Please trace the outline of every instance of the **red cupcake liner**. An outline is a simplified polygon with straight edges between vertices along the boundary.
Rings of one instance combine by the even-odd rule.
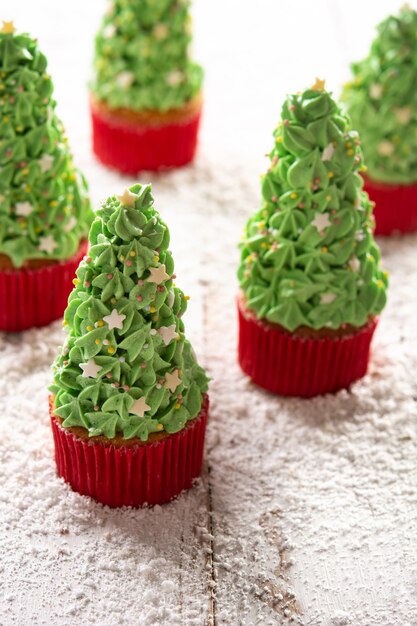
[[[92,105],[91,110],[93,137],[93,152],[103,164],[127,174],[135,174],[142,170],[155,171],[166,168],[181,167],[192,161],[196,151],[198,132],[201,115],[201,109],[188,118],[181,121],[158,125],[130,122],[107,115]]]
[[[208,396],[205,396],[202,409],[198,417],[187,425],[179,432],[155,442],[125,446],[116,446],[77,437],[69,430],[62,427],[55,417],[50,406],[51,422],[55,447],[55,457],[58,475],[71,485],[72,489],[83,495],[87,495],[99,502],[111,507],[152,505],[167,503],[182,491],[190,488],[194,479],[201,474],[206,424],[209,404]]]
[[[375,204],[373,211],[376,223],[375,234],[386,236],[396,234],[413,232],[417,231],[417,184],[409,185],[404,185],[388,184],[371,180],[363,175],[364,181],[364,190],[368,193],[370,198]]]
[[[87,243],[83,242],[74,256],[67,260],[61,261],[56,264],[35,269],[0,270],[0,331],[17,332],[33,327],[42,327],[61,317],[67,305],[68,297],[72,289],[76,270],[87,249]]]
[[[366,374],[372,337],[377,324],[376,320],[370,321],[357,332],[340,337],[308,338],[300,337],[264,321],[259,321],[238,302],[239,335],[238,358],[242,370],[259,386],[274,393],[284,396],[310,397],[327,393],[332,393],[345,388]]]

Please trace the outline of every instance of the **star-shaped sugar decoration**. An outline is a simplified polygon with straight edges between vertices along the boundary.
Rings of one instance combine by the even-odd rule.
[[[40,237],[39,242],[39,247],[38,245],[39,250],[43,251],[49,254],[51,254],[58,246],[58,244],[51,235],[47,235],[49,236]]]
[[[81,363],[80,362],[79,367],[83,370],[82,377],[87,378],[97,378],[98,373],[103,369],[103,368],[97,364],[93,358],[91,358],[85,363]]]
[[[138,195],[130,191],[130,189],[126,188],[125,188],[122,193],[121,195],[117,195],[116,197],[120,202],[123,206],[132,207],[134,207],[136,201],[138,197]]]
[[[381,98],[383,90],[381,85],[377,83],[370,84],[369,93],[372,99],[377,99]]]
[[[394,151],[394,146],[391,142],[387,140],[383,140],[378,144],[377,149],[379,154],[383,156],[391,156]]]
[[[150,275],[146,278],[147,282],[151,282],[156,284],[158,285],[165,281],[165,280],[169,279],[169,275],[166,272],[166,268],[164,264],[160,264],[157,268],[150,268]]]
[[[320,79],[316,77],[316,81],[314,85],[311,88],[312,90],[317,91],[324,91],[325,89],[325,80]]]
[[[315,226],[319,233],[323,231],[323,230],[331,225],[330,218],[329,220],[329,215],[326,213],[317,213],[314,219],[311,223],[314,227]]]
[[[3,19],[2,23],[2,26],[1,33],[6,34],[13,34],[15,31],[14,21],[5,21]]]
[[[24,217],[28,216],[33,210],[33,206],[28,202],[19,202],[15,204],[16,214],[16,215]]]
[[[326,293],[321,295],[320,304],[331,304],[336,298],[337,297],[336,294],[332,293]]]
[[[66,224],[63,228],[64,232],[71,232],[75,226],[76,226],[77,222],[76,218],[74,216],[70,216]]]
[[[111,330],[115,328],[118,329],[122,329],[123,327],[123,322],[126,318],[126,315],[118,313],[117,309],[113,309],[110,315],[104,316],[103,319],[104,322],[108,323],[109,330]]]
[[[170,86],[176,86],[183,82],[184,76],[183,72],[179,70],[173,70],[173,71],[168,74],[167,74],[165,79],[167,84]]]
[[[181,380],[179,376],[179,370],[177,369],[173,371],[175,372],[165,374],[165,388],[169,389],[173,393],[180,384],[181,384]]]
[[[125,89],[129,88],[132,84],[134,80],[134,75],[132,72],[128,71],[124,71],[120,73],[119,73],[117,77],[116,76],[116,81],[119,87]]]
[[[411,107],[407,106],[404,107],[395,109],[394,112],[395,115],[397,120],[400,124],[404,125],[408,124],[412,116],[412,112]]]
[[[330,142],[324,149],[322,155],[322,161],[330,161],[333,155],[335,148],[332,142]]]
[[[167,36],[169,31],[167,25],[163,23],[159,23],[157,24],[156,24],[153,30],[153,34],[156,39],[161,40],[165,39]]]
[[[113,24],[109,24],[104,28],[103,33],[103,37],[107,39],[109,39],[113,37],[116,32],[116,28]]]
[[[130,406],[129,413],[131,413],[143,418],[146,411],[150,410],[151,407],[146,403],[146,401],[145,397],[141,397],[141,398],[135,400],[131,407]]]
[[[358,272],[360,269],[360,263],[359,259],[355,256],[352,256],[349,261],[348,264],[351,270],[355,272]]]
[[[165,346],[167,346],[172,340],[177,339],[179,338],[179,334],[176,331],[176,326],[177,325],[173,324],[169,326],[163,326],[158,329],[158,333],[162,338],[164,342]]]
[[[43,154],[41,158],[39,160],[39,165],[42,173],[44,173],[50,170],[54,162],[54,158],[52,155],[48,154]]]

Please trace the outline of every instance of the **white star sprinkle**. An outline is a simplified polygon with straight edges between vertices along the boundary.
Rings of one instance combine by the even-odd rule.
[[[125,188],[122,193],[121,195],[117,195],[116,198],[120,201],[123,206],[133,207],[138,197],[138,195],[133,193],[127,188]]]
[[[167,345],[173,340],[179,338],[179,334],[176,331],[176,326],[177,325],[173,324],[169,326],[163,326],[158,329],[158,331],[163,340],[165,345]]]
[[[91,378],[96,378],[98,374],[103,368],[95,363],[95,360],[92,358],[85,363],[80,363],[79,366],[83,371],[82,377],[86,378],[90,377]]]
[[[39,161],[40,168],[42,173],[46,173],[45,172],[50,170],[54,162],[54,158],[52,155],[48,154],[43,154]]]
[[[382,86],[379,84],[374,83],[374,84],[371,85],[369,90],[370,96],[374,99],[379,99],[382,95]]]
[[[141,398],[135,400],[133,404],[129,410],[129,414],[130,413],[134,414],[140,417],[144,417],[144,413],[149,410],[150,410],[151,406],[147,405],[145,397],[141,397]]]
[[[355,272],[358,272],[360,269],[360,263],[359,259],[355,256],[352,256],[349,261],[348,264],[351,270]]]
[[[394,112],[397,119],[400,124],[404,125],[408,124],[412,116],[412,112],[411,107],[407,106],[404,107],[395,109]]]
[[[109,39],[113,37],[116,31],[116,27],[112,24],[108,24],[103,31],[103,36],[104,38]]]
[[[126,89],[129,88],[132,84],[134,80],[134,75],[132,72],[128,71],[123,71],[116,77],[116,81],[120,88]]]
[[[20,202],[15,204],[16,212],[17,215],[22,216],[28,216],[33,210],[33,206],[28,202]]]
[[[157,23],[159,24],[156,24],[153,30],[153,34],[156,39],[161,40],[165,39],[167,37],[168,33],[168,29],[167,25],[162,23]]]
[[[147,277],[146,281],[154,283],[158,285],[162,283],[165,280],[169,279],[169,275],[166,272],[166,268],[164,264],[162,264],[156,268],[150,268],[150,276]]]
[[[63,228],[64,232],[68,232],[72,231],[75,226],[76,226],[77,222],[76,218],[74,216],[70,216],[67,223]]]
[[[328,214],[326,213],[318,213],[315,217],[311,224],[320,232],[331,225]]]
[[[124,328],[123,327],[123,322],[126,318],[126,315],[118,313],[117,309],[113,309],[110,315],[104,316],[103,319],[106,323],[108,323],[109,330],[111,330],[115,328],[120,329]]]
[[[173,71],[168,74],[167,74],[165,79],[167,84],[170,86],[178,86],[182,81],[183,83],[184,76],[182,72],[178,70],[173,70]]]
[[[335,148],[333,144],[334,143],[329,143],[323,151],[322,156],[322,161],[330,161],[333,155]]]
[[[331,304],[336,298],[337,297],[336,294],[332,293],[324,293],[326,294],[322,294],[321,297],[320,304]]]
[[[57,246],[58,248],[58,244],[51,235],[43,237],[40,237],[39,242],[39,247],[38,245],[39,250],[43,251],[49,254],[50,254],[54,251]]]
[[[165,388],[169,389],[173,393],[180,384],[181,384],[181,380],[179,377],[179,370],[177,369],[173,371],[175,372],[165,374]]]
[[[380,155],[385,156],[391,156],[394,151],[394,146],[391,142],[387,140],[383,140],[378,144],[377,149]]]

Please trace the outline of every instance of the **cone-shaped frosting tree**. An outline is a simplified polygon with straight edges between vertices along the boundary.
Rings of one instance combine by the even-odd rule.
[[[202,80],[202,68],[189,59],[189,47],[191,40],[191,33],[189,9],[189,0],[115,0],[110,3],[96,40],[95,66],[95,76],[92,88],[95,99],[106,102],[111,108],[124,107],[135,111],[150,110],[164,111],[179,108],[192,99],[200,92]]]
[[[343,97],[352,120],[353,125],[360,133],[367,167],[370,178],[388,183],[408,184],[417,181],[417,113],[416,102],[417,54],[417,12],[405,4],[398,16],[390,16],[377,27],[378,33],[366,58],[359,62],[352,64],[353,80],[345,86]]]
[[[358,133],[352,129],[349,118],[343,114],[324,86],[324,82],[318,80],[314,86],[303,93],[288,96],[282,108],[282,119],[274,132],[275,144],[270,154],[270,166],[263,179],[262,190],[263,200],[261,209],[249,219],[243,239],[241,261],[238,274],[246,308],[255,312],[257,318],[276,323],[290,331],[305,327],[312,329],[339,329],[345,325],[360,327],[380,312],[386,301],[387,276],[379,267],[380,255],[372,234],[373,223],[370,200],[361,190],[363,182],[358,172],[364,167]]]
[[[90,436],[101,435],[111,439],[118,435],[126,439],[135,438],[147,441],[151,433],[163,431],[174,434],[199,414],[207,386],[207,379],[203,369],[198,365],[190,344],[185,338],[182,317],[187,305],[187,298],[173,283],[174,264],[169,250],[169,231],[154,208],[151,187],[137,184],[118,197],[110,197],[97,212],[97,216],[91,227],[89,256],[81,262],[65,315],[68,340],[56,362],[53,387],[55,414],[63,418],[63,427],[82,426]]]
[[[28,259],[68,259],[75,254],[82,239],[86,237],[92,217],[85,181],[73,164],[62,124],[56,115],[52,81],[47,71],[47,60],[39,50],[37,41],[26,34],[16,34],[12,23],[4,22],[0,35],[0,253],[8,256],[15,267],[20,267]]]

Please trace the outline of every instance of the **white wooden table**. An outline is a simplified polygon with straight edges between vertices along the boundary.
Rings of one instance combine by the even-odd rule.
[[[297,623],[313,626],[414,626],[417,622],[416,372],[417,236],[382,243],[384,263],[391,274],[390,300],[377,332],[369,375],[349,392],[308,401],[275,398],[253,387],[237,368],[234,300],[236,289],[237,242],[247,215],[259,205],[259,177],[285,92],[302,90],[320,75],[337,94],[348,75],[348,63],[366,53],[376,22],[399,6],[397,2],[364,3],[357,0],[301,1],[195,0],[195,54],[206,67],[206,108],[199,155],[194,168],[142,179],[153,181],[157,207],[170,226],[178,284],[192,297],[185,320],[187,332],[212,377],[211,398],[212,405],[202,482],[170,505],[149,510],[109,510],[72,492],[55,475],[47,412],[46,389],[51,376],[49,367],[63,336],[59,323],[16,336],[0,336],[0,625],[145,625],[202,624],[244,626]],[[0,18],[15,19],[17,27],[35,34],[48,57],[59,107],[77,163],[89,180],[94,203],[134,181],[103,169],[91,156],[86,83],[89,76],[93,37],[103,10],[102,1],[2,0]]]

